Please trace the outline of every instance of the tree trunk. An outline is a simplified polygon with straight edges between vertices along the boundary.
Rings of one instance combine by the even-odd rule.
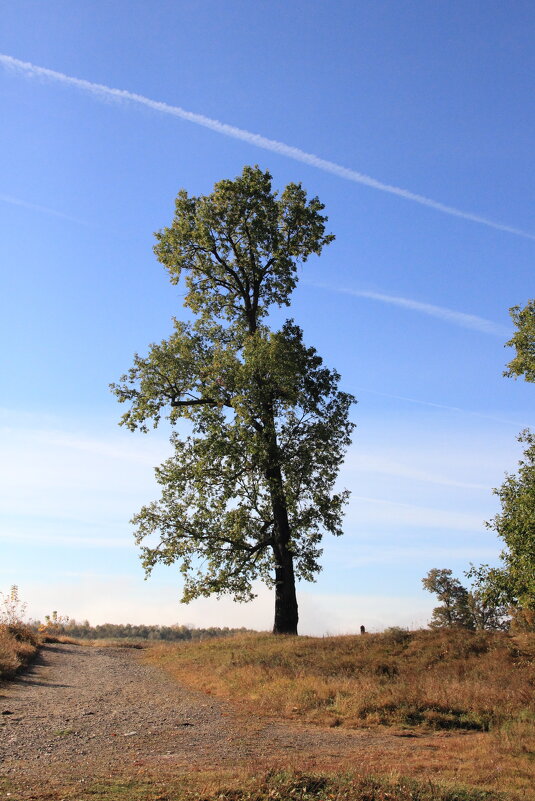
[[[273,634],[284,634],[297,635],[298,615],[298,608],[295,587],[295,579],[292,553],[290,549],[291,532],[289,520],[274,419],[273,409],[271,403],[264,409],[263,421],[267,460],[265,473],[270,493],[274,524],[273,549],[275,565],[275,613]]]
[[[298,615],[298,608],[295,587],[295,581],[292,555],[285,545],[283,549],[277,548],[275,554],[277,562],[275,570],[275,612],[273,634],[284,634],[297,635]]]
[[[279,465],[269,470],[269,480],[271,492],[271,500],[275,525],[273,549],[275,564],[275,615],[273,633],[278,634],[290,634],[297,635],[298,613],[292,552],[289,547],[291,533],[281,472]]]

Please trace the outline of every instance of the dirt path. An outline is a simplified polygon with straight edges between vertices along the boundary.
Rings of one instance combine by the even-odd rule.
[[[178,684],[157,669],[140,663],[133,649],[86,647],[60,644],[43,647],[36,664],[15,682],[0,686],[0,778],[6,787],[29,787],[62,781],[90,781],[98,777],[158,773],[180,769],[231,768],[252,763],[259,766],[290,763],[312,766],[317,758],[324,764],[341,760],[348,766],[357,767],[379,753],[392,759],[397,751],[401,760],[407,748],[426,748],[425,742],[408,741],[378,732],[333,730],[256,720],[235,712],[230,706]]]

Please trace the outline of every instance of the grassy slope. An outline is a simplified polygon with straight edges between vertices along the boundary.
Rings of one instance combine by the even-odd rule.
[[[199,689],[253,705],[255,710],[329,725],[364,726],[379,724],[402,726],[423,726],[439,729],[489,730],[503,724],[525,719],[527,708],[535,715],[532,692],[535,685],[535,635],[513,636],[503,633],[440,630],[374,635],[318,638],[285,638],[259,634],[176,646],[156,645],[147,652],[147,658]]]
[[[414,777],[458,782],[495,792],[502,790],[516,798],[534,798],[535,776],[535,635],[513,636],[509,634],[442,630],[326,638],[288,638],[262,634],[180,645],[156,645],[143,652],[143,659],[161,667],[181,681],[200,690],[232,700],[246,710],[271,716],[305,721],[322,725],[356,727],[384,726],[385,732],[410,733],[420,737],[435,733],[424,758],[416,755],[404,763],[403,772]],[[391,773],[400,769],[389,753],[374,761],[374,772]],[[392,799],[404,798],[397,792]]]

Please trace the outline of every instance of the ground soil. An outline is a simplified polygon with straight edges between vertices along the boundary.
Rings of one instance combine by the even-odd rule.
[[[345,730],[296,725],[246,716],[223,702],[180,685],[159,670],[141,663],[138,650],[123,648],[48,644],[42,649],[34,665],[13,682],[0,685],[0,798],[44,798],[46,787],[70,786],[118,776],[159,776],[192,770],[258,768],[292,765],[300,768],[335,767],[357,770],[387,761],[388,765],[398,764],[400,769],[419,752],[424,762],[431,750],[440,748],[440,738],[429,736],[410,738],[379,730]]]

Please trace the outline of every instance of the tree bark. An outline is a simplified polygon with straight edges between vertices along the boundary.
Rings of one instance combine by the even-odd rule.
[[[295,588],[295,579],[292,553],[289,546],[291,537],[291,533],[280,465],[277,457],[278,451],[274,431],[270,446],[271,453],[270,465],[266,472],[266,476],[270,490],[274,524],[274,535],[273,550],[275,562],[275,614],[273,630],[273,634],[288,634],[297,635],[298,615],[298,607]]]
[[[273,634],[297,635],[298,617],[298,607],[295,586],[293,555],[290,549],[291,531],[285,494],[272,402],[268,402],[263,409],[262,417],[263,435],[266,451],[265,475],[269,489],[274,522],[273,549],[275,565],[275,610]]]
[[[293,565],[293,556],[286,546],[274,548],[276,561],[275,574],[275,610],[273,634],[282,634],[297,635],[298,615],[298,607],[295,589],[295,579]]]

